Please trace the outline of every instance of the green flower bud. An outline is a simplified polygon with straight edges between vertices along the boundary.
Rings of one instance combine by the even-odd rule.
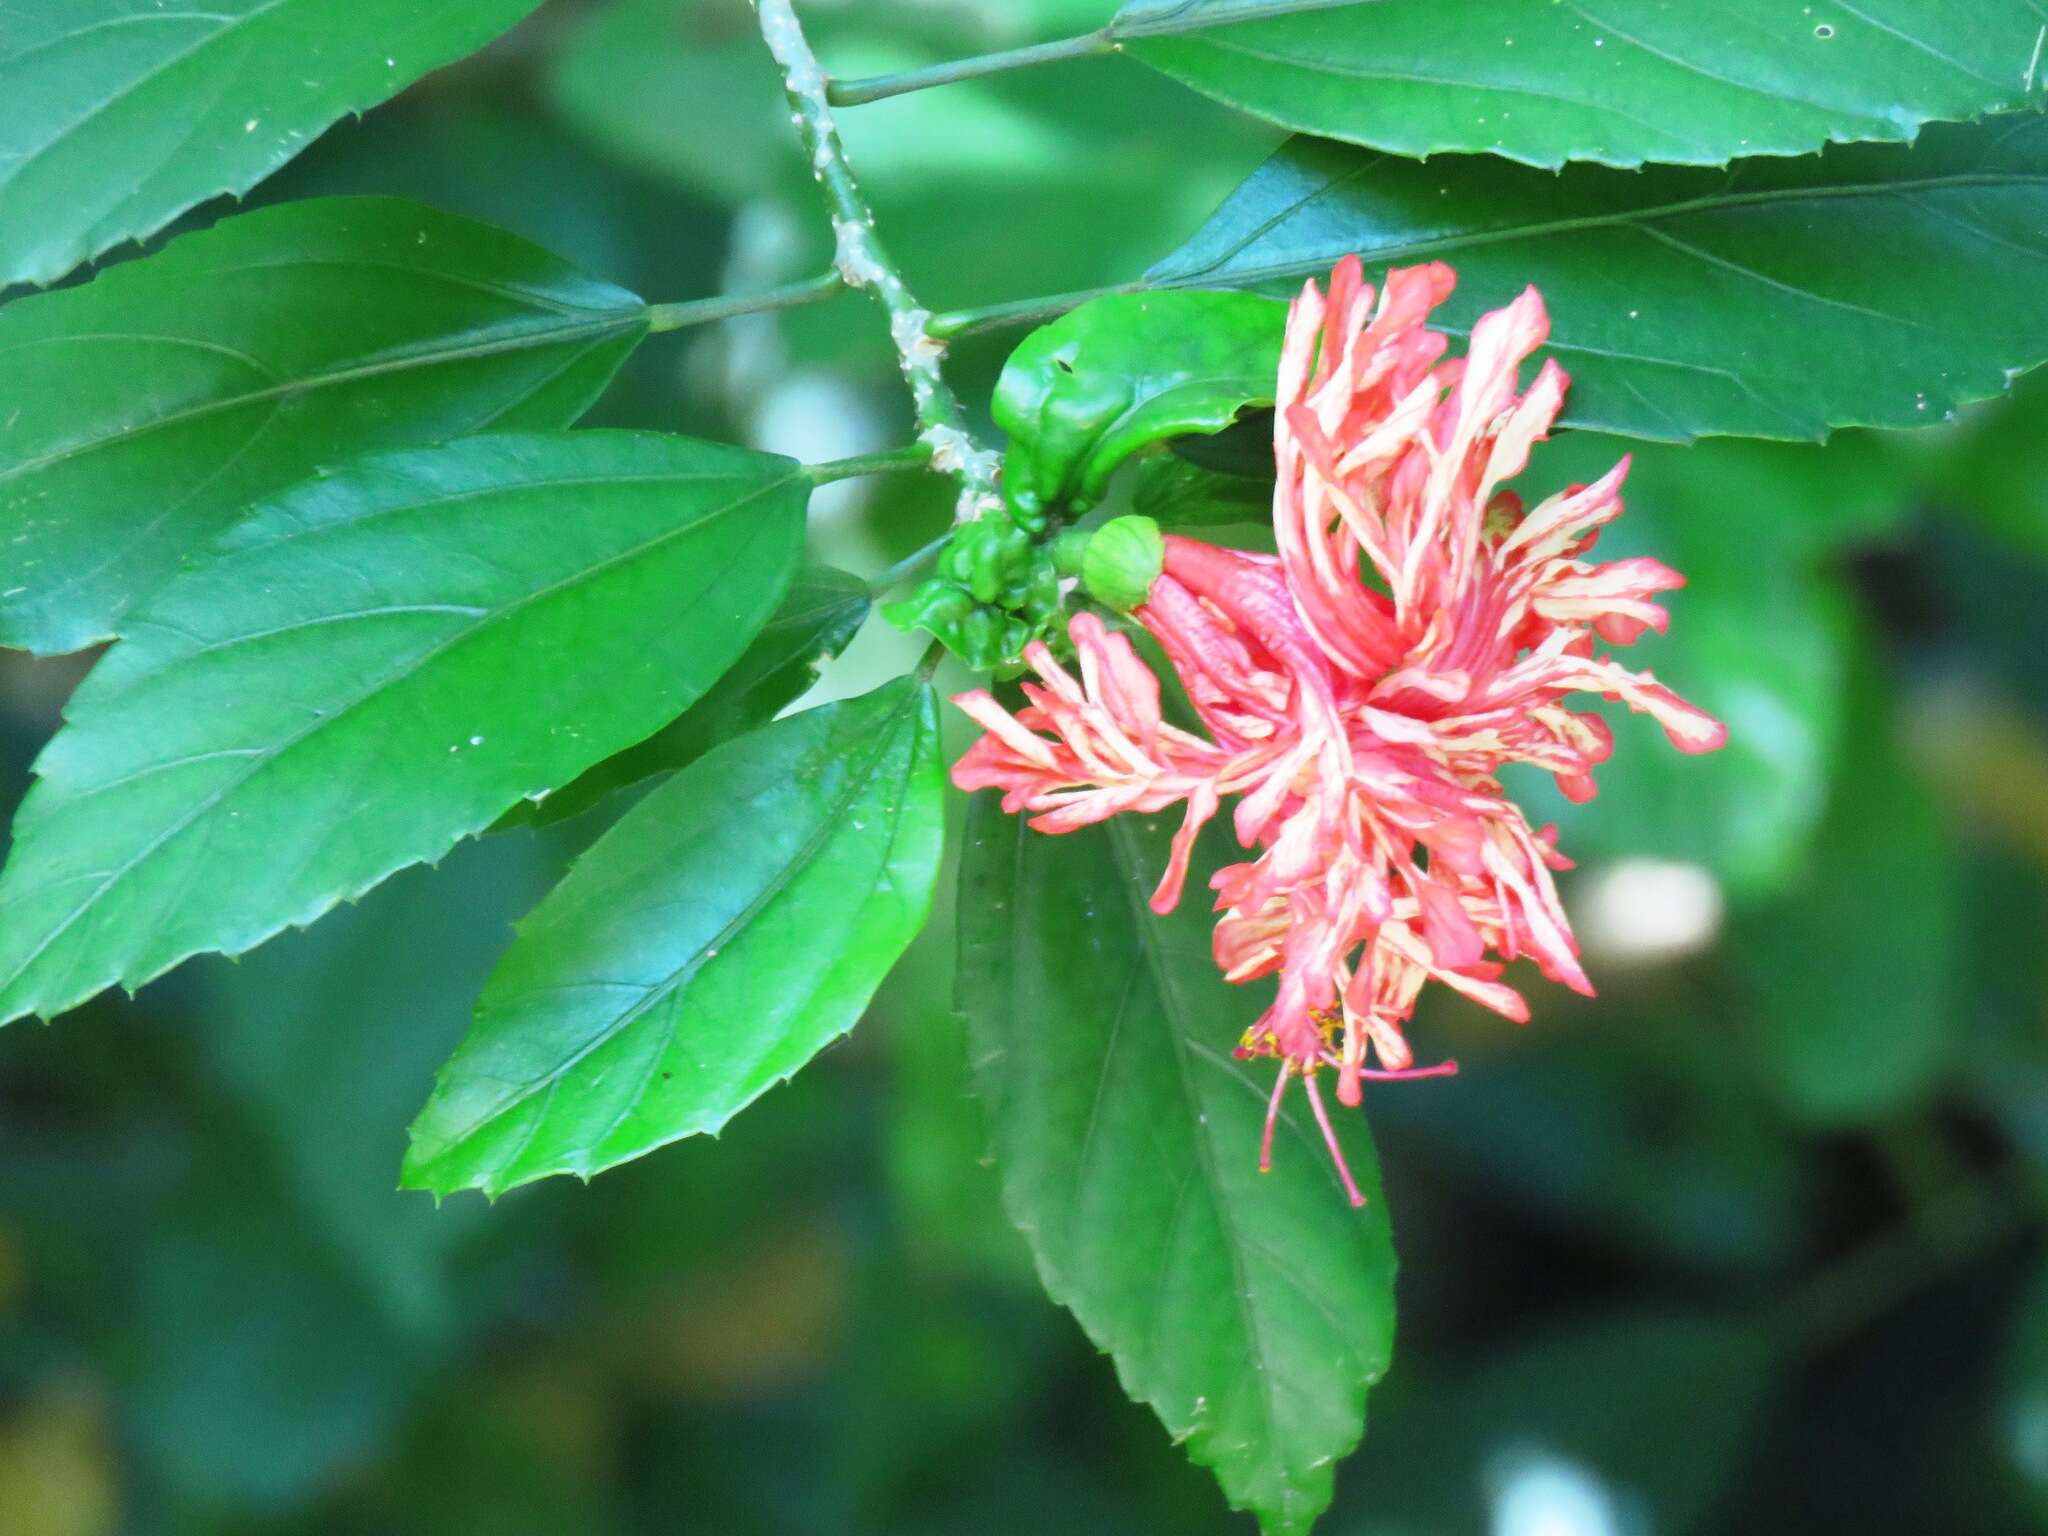
[[[1143,603],[1163,568],[1163,539],[1155,520],[1141,515],[1127,515],[1110,520],[1095,531],[1081,556],[1081,581],[1091,597],[1118,612],[1127,613]]]

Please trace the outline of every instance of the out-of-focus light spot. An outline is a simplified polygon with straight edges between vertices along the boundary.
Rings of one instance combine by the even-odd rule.
[[[2003,1417],[2007,1450],[2014,1464],[2036,1486],[2048,1486],[2048,1397],[2027,1393],[2011,1403]]]
[[[885,429],[869,397],[835,373],[813,369],[791,371],[764,393],[747,427],[751,445],[814,465],[885,447]],[[872,558],[864,537],[853,539],[854,548],[841,548],[833,537],[850,513],[864,507],[872,492],[873,480],[854,478],[819,487],[811,496],[811,534],[823,558],[841,558],[860,570]]]
[[[1627,1536],[1642,1529],[1642,1523],[1626,1519],[1612,1491],[1595,1473],[1579,1464],[1551,1454],[1521,1450],[1497,1457],[1487,1474],[1490,1502],[1490,1536]]]
[[[1570,898],[1574,926],[1590,959],[1616,964],[1652,965],[1666,963],[1707,949],[1719,934],[1724,916],[1724,895],[1714,875],[1701,866],[1686,862],[1649,859],[1626,859],[1592,870],[1576,884]]]

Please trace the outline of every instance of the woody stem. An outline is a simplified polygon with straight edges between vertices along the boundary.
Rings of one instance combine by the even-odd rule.
[[[919,305],[876,235],[873,214],[850,169],[826,96],[826,81],[789,0],[755,0],[761,33],[780,70],[797,131],[825,198],[835,238],[837,272],[847,285],[868,289],[884,307],[903,376],[911,391],[921,441],[930,449],[932,468],[952,475],[961,486],[957,517],[970,519],[997,502],[998,455],[974,441],[963,406],[944,377],[940,364],[944,348],[929,330],[931,311]]]

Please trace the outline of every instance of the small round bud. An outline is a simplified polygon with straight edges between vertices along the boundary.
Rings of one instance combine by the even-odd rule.
[[[1144,603],[1163,568],[1163,539],[1155,520],[1141,515],[1127,515],[1110,520],[1094,532],[1081,556],[1081,579],[1090,596],[1117,612],[1127,613]]]

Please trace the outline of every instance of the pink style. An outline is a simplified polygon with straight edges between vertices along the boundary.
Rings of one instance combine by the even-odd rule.
[[[1720,747],[1726,729],[1653,679],[1596,652],[1668,624],[1655,596],[1684,582],[1657,560],[1584,561],[1602,526],[1619,515],[1626,464],[1527,510],[1502,484],[1520,472],[1560,411],[1568,378],[1548,360],[1520,394],[1518,368],[1547,338],[1547,311],[1534,288],[1477,322],[1465,358],[1445,360],[1446,338],[1425,325],[1456,280],[1442,263],[1392,271],[1377,297],[1352,256],[1334,270],[1327,299],[1311,281],[1290,308],[1276,396],[1275,556],[1248,554],[1167,535],[1162,572],[1133,616],[1165,651],[1204,730],[1195,735],[1162,719],[1159,682],[1124,637],[1087,612],[1070,622],[1078,678],[1037,643],[1025,655],[1040,679],[1015,717],[981,689],[954,701],[987,731],[952,771],[961,789],[1001,788],[1008,812],[1031,811],[1035,829],[1060,834],[1126,811],[1186,810],[1152,905],[1163,913],[1179,901],[1196,833],[1231,795],[1236,838],[1257,855],[1216,874],[1215,960],[1232,983],[1279,973],[1275,1002],[1245,1033],[1238,1054],[1279,1059],[1261,1166],[1269,1166],[1273,1127],[1289,1079],[1300,1077],[1353,1204],[1361,1204],[1316,1084],[1319,1068],[1334,1069],[1342,1103],[1359,1104],[1361,1079],[1448,1073],[1455,1064],[1416,1070],[1403,1027],[1431,978],[1520,1023],[1530,1016],[1525,998],[1500,979],[1505,963],[1527,955],[1549,979],[1591,994],[1551,873],[1567,867],[1549,827],[1534,831],[1497,781],[1503,763],[1529,763],[1552,772],[1568,797],[1586,800],[1613,741],[1601,718],[1566,707],[1572,693],[1598,694],[1652,715],[1682,752]]]

